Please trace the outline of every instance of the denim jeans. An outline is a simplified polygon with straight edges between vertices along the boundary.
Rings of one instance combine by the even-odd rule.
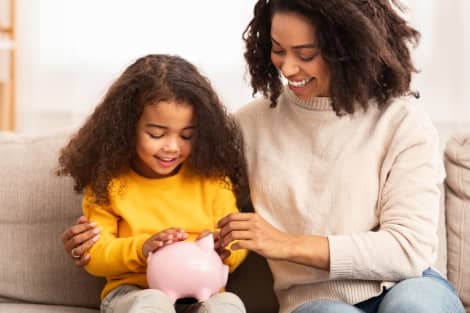
[[[404,280],[398,283],[378,296],[359,303],[354,305],[332,300],[319,300],[305,303],[293,311],[293,313],[431,313],[465,313],[463,306],[452,285],[436,271],[430,268],[423,272],[422,277],[413,278]]]

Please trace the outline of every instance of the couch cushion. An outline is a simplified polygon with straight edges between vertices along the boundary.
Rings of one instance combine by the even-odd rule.
[[[470,269],[467,257],[470,255],[470,133],[462,133],[462,134],[451,137],[447,144],[445,151],[445,163],[447,175],[446,182],[446,212],[447,226],[448,248],[448,277],[454,285],[462,300],[467,311],[470,312]]]
[[[56,305],[27,304],[4,304],[0,303],[0,312],[11,313],[99,313],[99,309],[92,309],[76,307]]]
[[[57,164],[58,151],[68,138],[64,133],[34,137],[2,133],[0,137],[0,154],[2,159],[0,169],[0,249],[1,253],[0,264],[0,298],[8,298],[15,301],[20,301],[66,305],[75,305],[95,308],[99,306],[99,295],[104,281],[90,276],[84,270],[76,268],[64,251],[60,238],[61,232],[81,215],[81,201],[79,196],[73,192],[71,179],[55,177],[53,172]]]

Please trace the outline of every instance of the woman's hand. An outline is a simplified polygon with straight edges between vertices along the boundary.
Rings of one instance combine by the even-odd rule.
[[[255,252],[269,259],[278,260],[283,260],[313,267],[324,270],[329,270],[329,245],[327,237],[312,235],[294,235],[278,230],[256,213],[232,213],[221,219],[218,223],[218,227],[220,227],[220,246],[225,247],[233,241],[237,241],[231,245],[231,250],[242,249],[247,249]]]
[[[145,241],[143,246],[142,251],[145,257],[148,257],[148,254],[157,250],[162,247],[173,243],[179,241],[184,241],[189,236],[186,232],[179,228],[173,227],[162,231],[155,234]]]
[[[289,259],[290,248],[294,240],[294,236],[284,232],[280,231],[265,221],[262,217],[255,213],[232,213],[221,219],[218,223],[218,227],[220,227],[220,246],[225,247],[233,241],[237,241],[231,245],[231,250],[242,249],[247,249],[255,252],[267,258],[274,259]]]
[[[90,255],[88,253],[89,250],[93,245],[100,237],[100,230],[95,222],[90,223],[85,216],[81,216],[74,225],[66,229],[61,235],[61,239],[64,245],[64,248],[68,255],[72,257],[76,266],[81,267],[85,265],[89,262]]]

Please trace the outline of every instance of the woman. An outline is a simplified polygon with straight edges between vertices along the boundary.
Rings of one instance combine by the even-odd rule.
[[[439,184],[443,177],[442,165],[438,161],[438,138],[432,123],[417,102],[417,93],[410,90],[411,75],[416,71],[411,60],[409,44],[418,43],[419,35],[397,12],[398,4],[387,0],[260,0],[255,5],[254,16],[244,33],[247,61],[254,93],[261,92],[265,96],[242,108],[236,115],[243,131],[251,197],[256,213],[233,213],[219,221],[222,245],[237,240],[231,249],[246,248],[267,258],[275,280],[274,288],[280,303],[280,312],[381,312],[464,312],[463,307],[450,284],[430,267],[435,261],[437,244],[436,232],[439,206]],[[85,222],[67,230],[63,236],[67,252],[73,247],[81,265],[85,261],[92,230]]]

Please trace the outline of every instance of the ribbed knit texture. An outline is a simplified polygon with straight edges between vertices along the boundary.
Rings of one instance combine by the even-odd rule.
[[[274,288],[279,300],[281,313],[290,312],[304,302],[319,299],[335,299],[354,304],[379,294],[383,287],[391,287],[395,281],[417,276],[435,261],[437,243],[437,226],[439,207],[439,185],[442,181],[444,172],[438,152],[437,133],[430,120],[414,99],[408,98],[399,99],[390,105],[380,108],[372,102],[366,112],[358,105],[355,113],[338,117],[332,109],[330,98],[299,99],[287,88],[280,97],[276,108],[270,108],[267,99],[256,100],[239,110],[236,114],[244,135],[251,196],[255,210],[276,228],[295,234],[311,234],[328,236],[330,248],[330,273],[285,261],[269,261],[275,282]]]
[[[213,179],[206,179],[192,174],[187,167],[183,166],[179,172],[174,176],[158,179],[150,179],[140,176],[131,170],[114,180],[110,184],[110,205],[104,206],[95,204],[93,194],[88,190],[83,201],[83,211],[90,221],[96,221],[101,229],[101,237],[90,251],[91,259],[85,270],[96,276],[103,276],[108,279],[101,295],[103,299],[110,290],[124,284],[132,284],[144,288],[148,287],[146,279],[146,260],[142,251],[143,244],[151,236],[170,227],[179,227],[186,231],[189,236],[188,240],[194,240],[199,234],[205,230],[215,231],[218,220],[226,215],[237,211],[235,196],[228,182],[223,182]],[[246,256],[246,250],[235,250],[225,261],[232,272]]]

